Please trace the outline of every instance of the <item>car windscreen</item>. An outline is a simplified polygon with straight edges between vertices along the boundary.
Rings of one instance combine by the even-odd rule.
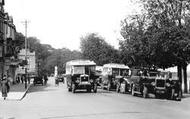
[[[120,75],[123,76],[128,76],[129,74],[129,69],[120,69]]]
[[[112,68],[112,75],[116,76],[119,75],[119,69],[117,68]]]
[[[84,74],[85,72],[85,67],[83,66],[75,66],[73,70],[73,74]]]
[[[95,72],[95,66],[75,66],[74,69],[74,74],[88,74],[88,75],[94,72]]]
[[[159,74],[156,72],[149,72],[149,76],[151,77],[155,77]]]

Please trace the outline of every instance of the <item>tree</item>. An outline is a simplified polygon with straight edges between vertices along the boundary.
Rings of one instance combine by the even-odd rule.
[[[41,44],[39,39],[38,39],[35,37],[29,37],[28,39],[27,37],[28,44],[28,48],[29,46],[30,51],[35,51],[37,60],[37,63],[41,65],[38,66],[38,70],[40,74],[42,74],[47,73],[47,69],[44,68],[46,64],[46,61],[47,57],[51,55],[51,52],[50,51],[54,49],[49,45],[45,44]]]
[[[165,68],[173,66],[178,66],[178,76],[180,81],[182,81],[181,75],[181,68],[183,67],[184,70],[185,92],[187,92],[187,78],[186,67],[190,57],[190,50],[189,46],[190,46],[189,19],[189,14],[190,2],[186,0],[137,0],[141,1],[144,6],[144,10],[143,14],[137,17],[130,17],[133,21],[128,21],[124,20],[124,25],[122,25],[121,33],[125,40],[120,42],[120,46],[123,51],[128,54],[127,60],[130,56],[135,61],[142,59],[141,64],[143,61],[147,64],[155,65],[162,68]]]
[[[52,51],[50,56],[48,56],[45,62],[45,64],[44,69],[48,69],[48,70],[49,73],[53,73],[54,71],[54,67],[57,66],[58,66],[58,73],[61,74],[65,73],[65,66],[66,62],[71,61],[69,60],[81,59],[81,53],[78,51],[72,51],[68,49],[64,48],[60,49],[55,49]]]
[[[115,63],[119,62],[119,54],[117,50],[115,49],[110,45],[106,42],[105,41],[102,37],[97,35],[98,34],[92,33],[84,37],[81,37],[81,41],[80,46],[82,54],[84,59],[89,59],[94,61],[98,64],[96,65],[102,65],[108,63],[115,62]]]
[[[178,67],[178,76],[180,81],[182,82],[182,78],[181,69],[182,67],[184,71],[185,92],[187,92],[187,70],[186,72],[187,63],[189,62],[189,58],[190,48],[189,49],[190,42],[189,37],[190,39],[189,26],[189,22],[190,16],[189,18],[190,12],[190,1],[184,0],[156,0],[158,1],[152,0],[140,0],[143,2],[145,10],[147,11],[147,14],[150,20],[150,25],[154,26],[155,29],[156,27],[156,32],[152,35],[155,36],[159,36],[156,38],[160,38],[163,42],[164,53],[165,53],[171,56],[173,60],[172,61],[170,65],[177,65]]]
[[[146,21],[146,16],[144,15],[132,15],[122,21],[121,27],[121,34],[125,40],[120,40],[120,42],[119,43],[122,57],[122,61],[130,66],[138,66],[136,67],[143,66],[151,66],[151,63],[149,58],[151,54],[150,49],[150,45],[148,35],[145,34],[146,29],[145,29],[147,24]]]

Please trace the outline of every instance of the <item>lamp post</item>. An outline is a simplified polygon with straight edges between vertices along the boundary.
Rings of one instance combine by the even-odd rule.
[[[28,23],[26,19],[24,23],[25,25],[25,61],[27,62],[27,25]],[[27,64],[25,66],[25,89],[27,89],[27,80],[28,76],[26,75],[28,75],[27,70]]]

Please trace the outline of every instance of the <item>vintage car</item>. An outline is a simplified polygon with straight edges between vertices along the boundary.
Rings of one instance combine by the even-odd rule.
[[[33,83],[34,87],[36,84],[40,84],[43,85],[43,77],[41,76],[37,76],[35,77],[34,78]]]
[[[103,65],[103,69],[101,79],[101,86],[104,90],[105,87],[107,90],[116,89],[118,90],[121,83],[124,77],[128,76],[129,74],[129,67],[123,64],[110,63],[108,64]]]
[[[130,83],[131,93],[133,96],[137,94],[139,94],[143,96],[145,99],[148,95],[148,93],[154,93],[155,80],[157,76],[158,72],[154,70],[145,70],[137,69],[133,69],[132,72],[132,74],[130,78],[128,79]]]
[[[63,82],[64,84],[64,76],[63,75],[59,75],[56,77],[59,82]]]
[[[98,78],[95,73],[95,69],[96,63],[94,61],[86,60],[73,60],[66,63],[66,76],[65,74],[67,85],[68,91],[72,91],[74,94],[77,89],[85,89],[88,91],[86,92],[91,92],[92,89],[95,94],[97,91],[97,83],[96,79]]]
[[[132,95],[139,94],[140,94],[145,98],[147,98],[149,93],[150,93],[154,94],[156,98],[164,98],[162,97],[169,99],[181,100],[180,94],[181,96],[180,84],[178,80],[173,80],[172,78],[172,74],[169,72],[150,71],[149,71],[145,71],[149,74],[145,76],[142,72],[137,79],[137,76],[136,79],[132,79],[131,91]]]
[[[162,78],[166,80],[161,82],[164,82],[159,84],[160,85],[162,85],[163,89],[162,87],[163,96],[168,99],[175,100],[176,100],[180,101],[181,99],[182,92],[181,88],[181,84],[179,80],[177,79],[172,78],[172,73],[168,71],[169,72],[165,71],[160,72],[160,77],[164,77],[165,78]],[[157,92],[159,92],[157,86],[155,86],[155,96],[159,98],[160,97],[160,93]],[[165,86],[164,84],[165,82]]]

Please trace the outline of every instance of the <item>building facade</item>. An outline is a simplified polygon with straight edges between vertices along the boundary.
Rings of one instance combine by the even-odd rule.
[[[18,59],[17,58],[17,53],[15,49],[16,49],[15,40],[16,28],[14,24],[13,23],[13,19],[9,14],[4,11],[4,0],[0,0],[0,77],[1,79],[3,75],[11,76],[14,81],[15,79],[15,72],[17,67],[19,63]]]
[[[35,52],[31,52],[28,50],[22,49],[18,55],[18,59],[24,61],[25,61],[25,56],[27,56],[27,65],[21,65],[20,67],[20,65],[17,67],[16,74],[25,74],[25,68],[27,68],[27,72],[29,75],[32,74],[30,75],[37,74],[36,65],[36,56]],[[27,50],[27,54],[26,52]]]

